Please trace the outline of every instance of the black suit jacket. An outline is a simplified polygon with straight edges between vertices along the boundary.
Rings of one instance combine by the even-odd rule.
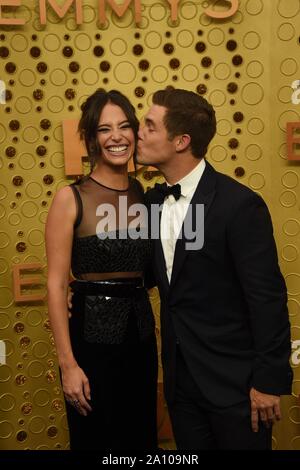
[[[171,282],[168,281],[161,241],[153,239],[154,259],[154,269],[161,300],[162,357],[166,398],[170,403],[174,396],[176,357],[176,342],[178,342],[188,367],[199,388],[209,402],[218,407],[230,406],[249,397],[249,391],[252,386],[261,392],[279,395],[291,392],[292,372],[289,364],[290,350],[290,328],[288,316],[286,286],[279,268],[270,215],[266,205],[260,196],[231,178],[215,171],[208,162],[188,210],[194,212],[195,204],[204,204],[205,209],[204,230],[204,244],[202,249],[191,251],[186,250],[185,238],[178,239],[175,251]],[[149,205],[159,202],[160,195],[156,189],[151,189],[146,196]]]

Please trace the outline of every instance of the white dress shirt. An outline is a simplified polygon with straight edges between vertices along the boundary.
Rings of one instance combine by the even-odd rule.
[[[177,202],[172,194],[165,198],[162,211],[160,233],[164,256],[165,257],[166,269],[169,282],[171,281],[172,270],[176,243],[191,200],[194,194],[205,168],[205,161],[203,158],[196,167],[188,174],[178,182],[181,187],[181,195]]]

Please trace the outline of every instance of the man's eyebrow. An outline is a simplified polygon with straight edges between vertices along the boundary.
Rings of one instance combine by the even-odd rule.
[[[150,118],[149,117],[145,117],[144,122],[145,120],[145,124],[154,126],[155,127],[154,121]]]

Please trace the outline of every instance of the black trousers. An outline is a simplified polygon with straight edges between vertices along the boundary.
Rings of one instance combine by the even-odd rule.
[[[250,400],[248,399],[243,402],[227,408],[217,408],[212,406],[201,393],[189,371],[178,346],[177,351],[176,374],[176,392],[174,402],[168,404],[170,417],[177,447],[180,450],[271,450],[272,440],[272,428],[267,429],[262,423],[259,423],[259,432],[254,433],[251,428],[251,413]]]

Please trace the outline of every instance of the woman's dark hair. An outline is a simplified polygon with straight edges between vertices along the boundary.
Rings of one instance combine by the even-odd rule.
[[[212,106],[202,97],[191,91],[180,89],[175,89],[170,87],[164,90],[160,90],[154,93],[152,100],[154,104],[165,107],[166,111],[164,118],[164,123],[170,140],[179,135],[186,134],[190,135],[191,141],[190,145],[192,154],[199,159],[203,158],[206,154],[208,145],[216,132],[216,121],[215,112]]]
[[[82,106],[82,115],[78,127],[80,137],[85,143],[92,172],[96,164],[98,156],[101,155],[101,149],[98,142],[97,131],[99,124],[99,119],[103,109],[107,103],[111,103],[120,107],[126,116],[134,133],[135,141],[136,143],[138,136],[139,122],[136,116],[134,108],[127,97],[117,90],[112,90],[107,92],[103,89],[98,89],[90,96],[87,99]],[[135,162],[136,155],[136,148],[135,147],[133,158]]]

